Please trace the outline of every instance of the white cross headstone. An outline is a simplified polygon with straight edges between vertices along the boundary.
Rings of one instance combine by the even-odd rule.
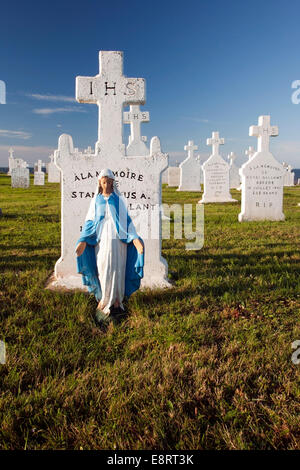
[[[168,169],[166,169],[162,174],[161,176],[162,180],[162,184],[168,184]]]
[[[11,174],[11,172],[14,167],[15,167],[14,162],[14,158],[13,156],[14,152],[13,148],[10,148],[9,151],[9,168],[7,174],[9,177]]]
[[[251,160],[251,159],[255,153],[255,151],[254,147],[250,146],[249,147],[245,152],[245,153],[248,157],[249,160]]]
[[[232,152],[228,155],[228,159],[230,162],[229,176],[230,182],[230,189],[238,189],[241,183],[239,174],[239,170],[237,166],[235,165],[234,161],[235,161],[237,157],[235,153],[233,152]]]
[[[96,146],[100,148],[101,152],[108,151],[113,152],[115,151],[124,153],[123,134],[123,123],[122,118],[123,106],[128,105],[145,103],[145,86],[144,79],[140,78],[128,78],[123,75],[123,54],[119,51],[100,51],[99,56],[99,74],[94,77],[76,77],[76,100],[82,103],[90,103],[97,104],[99,109],[98,132],[98,140]]]
[[[85,155],[86,154],[89,154],[93,153],[91,146],[88,146],[88,148],[84,150]]]
[[[11,187],[14,188],[29,188],[30,181],[29,170],[26,163],[21,159],[15,159],[16,161],[15,167],[12,169],[11,174]]]
[[[197,162],[198,161],[200,168],[200,185],[201,185],[203,185],[204,181],[202,166],[202,162],[201,164],[202,159],[200,154],[199,153],[196,157]],[[201,186],[201,190],[202,190],[202,186]]]
[[[145,140],[144,136],[141,136],[141,124],[145,123],[150,121],[149,112],[141,111],[139,105],[131,105],[129,112],[123,112],[124,124],[130,124],[130,130],[129,143],[126,150],[126,155],[134,156],[135,155],[141,155],[145,156],[149,154],[149,150],[145,144]]]
[[[293,171],[292,173],[292,166],[287,164],[288,163],[283,162],[284,172],[284,186],[294,186],[294,182],[295,176]]]
[[[169,166],[167,172],[168,170],[168,186],[171,187],[178,187],[180,183],[180,168],[176,166],[172,167],[173,166]]]
[[[290,186],[294,186],[295,178],[295,173],[291,171],[293,170],[291,169],[293,169],[291,165],[288,165],[289,179],[289,184]]]
[[[195,145],[193,141],[189,141],[187,145],[184,146],[184,150],[188,152],[187,158],[179,165],[180,173],[180,180],[179,187],[176,191],[192,191],[201,192],[201,168],[199,162],[195,156],[193,152],[199,148]]]
[[[278,127],[270,125],[270,116],[260,116],[258,122],[258,126],[251,126],[248,135],[258,137],[258,151],[240,168],[240,175],[242,179],[242,190],[241,211],[238,218],[240,222],[245,221],[272,220],[284,220],[283,207],[283,181],[284,171],[283,167],[274,157],[269,150],[269,138],[278,135]]]
[[[212,155],[205,162],[202,166],[204,177],[204,192],[202,198],[199,203],[235,202],[230,193],[229,176],[229,164],[219,155],[219,146],[224,144],[224,138],[219,138],[219,132],[212,132],[212,138],[207,138],[207,145],[212,147]]]
[[[42,170],[42,166],[46,166],[45,165],[41,160],[37,160],[39,161],[35,164],[36,171],[34,171],[34,185],[44,185],[45,183],[45,174]]]
[[[70,289],[75,288],[83,289],[81,276],[76,272],[75,246],[80,234],[92,198],[96,189],[100,172],[105,168],[109,168],[114,172],[117,191],[123,196],[138,233],[145,241],[145,260],[143,286],[154,287],[170,286],[167,275],[168,271],[167,263],[161,255],[161,174],[168,165],[168,155],[161,152],[159,139],[155,136],[151,140],[148,156],[126,156],[123,141],[123,106],[134,104],[145,104],[144,80],[140,78],[128,78],[123,75],[123,54],[118,51],[99,51],[100,73],[95,77],[76,77],[76,101],[98,104],[99,108],[99,134],[94,153],[74,152],[72,137],[64,134],[60,138],[54,159],[61,172],[62,189],[61,202],[61,223],[62,237],[61,256],[55,266],[55,275],[49,287],[54,288],[63,286]]]
[[[56,165],[54,161],[54,154],[53,154],[48,158],[50,158],[50,162],[48,164],[48,183],[59,183],[60,181],[60,171],[58,167]]]

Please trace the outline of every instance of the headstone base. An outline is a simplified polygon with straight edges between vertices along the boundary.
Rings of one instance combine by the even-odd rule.
[[[234,202],[238,202],[236,199],[232,198],[225,198],[219,199],[211,197],[211,198],[203,196],[201,200],[197,202],[200,204],[207,203],[221,203]]]
[[[194,192],[202,192],[201,188],[197,187],[199,188],[190,188],[179,186],[179,188],[175,191],[179,191]]]
[[[267,221],[265,220],[272,221],[283,221],[285,220],[285,216],[283,213],[278,216],[279,215],[274,215],[274,217],[273,217],[269,215],[266,217],[257,215],[257,214],[252,216],[247,214],[239,213],[238,216],[238,221],[241,222],[261,221]]]
[[[52,290],[63,291],[68,291],[77,290],[85,292],[89,292],[88,291],[87,287],[82,284],[82,277],[80,274],[61,277],[56,277],[54,272],[48,281],[46,289]],[[172,288],[172,283],[166,280],[161,277],[156,278],[147,278],[142,279],[140,289],[144,289],[149,288],[153,289],[158,288]]]

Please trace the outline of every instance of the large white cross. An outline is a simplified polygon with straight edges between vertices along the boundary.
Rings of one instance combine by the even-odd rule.
[[[263,151],[269,152],[269,137],[273,137],[278,135],[278,126],[270,126],[270,115],[265,115],[263,116],[259,116],[258,125],[250,126],[249,131],[249,136],[253,136],[258,137],[258,149],[257,147],[258,152],[265,152]]]
[[[80,76],[76,77],[76,100],[83,103],[93,103],[98,105],[99,111],[98,134],[98,141],[97,146],[110,152],[117,150],[123,149],[123,125],[122,118],[123,106],[128,105],[145,103],[145,81],[141,78],[128,78],[123,75],[123,53],[119,51],[99,51],[99,74],[94,77],[84,77]]]
[[[254,147],[250,146],[249,147],[245,152],[245,153],[248,157],[248,158],[250,161],[253,156],[255,152],[255,151]]]
[[[150,121],[149,112],[141,112],[139,105],[130,105],[130,111],[123,113],[124,124],[130,124],[130,133],[131,131],[130,139],[130,143],[135,142],[144,141],[141,135],[141,123],[145,123]]]
[[[219,146],[224,144],[224,138],[220,138],[219,136],[219,132],[215,132],[217,131],[213,132],[212,133],[212,137],[207,139],[207,145],[210,146],[211,144],[212,148],[212,154],[214,155],[218,155],[219,153]]]
[[[194,150],[197,150],[198,148],[198,146],[194,145],[194,141],[188,141],[188,144],[184,146],[184,150],[188,152],[188,158],[194,158]]]

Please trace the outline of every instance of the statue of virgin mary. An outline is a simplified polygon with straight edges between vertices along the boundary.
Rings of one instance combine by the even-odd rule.
[[[77,260],[77,272],[82,274],[83,284],[87,286],[89,291],[94,294],[98,304],[96,314],[96,320],[100,323],[108,323],[111,313],[117,310],[117,314],[124,311],[123,301],[125,296],[128,297],[140,287],[140,282],[143,277],[144,255],[144,245],[142,240],[137,234],[133,223],[128,213],[125,203],[114,189],[114,175],[110,169],[103,169],[98,178],[98,186],[89,208],[83,229],[76,248]]]

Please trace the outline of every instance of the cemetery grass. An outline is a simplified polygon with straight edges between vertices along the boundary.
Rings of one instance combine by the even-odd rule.
[[[0,366],[0,449],[162,449],[166,450],[193,449],[300,449],[300,393],[299,384],[300,366],[292,362],[292,342],[300,339],[299,263],[300,259],[300,187],[285,188],[284,204],[285,222],[238,223],[239,203],[205,205],[205,246],[200,251],[185,251],[185,239],[162,240],[162,252],[168,262],[172,289],[139,291],[129,299],[127,319],[119,325],[111,325],[105,333],[97,328],[93,319],[96,302],[92,297],[81,292],[63,293],[43,289],[60,254],[60,201],[59,184],[31,187],[27,190],[10,188],[10,178],[1,174],[1,236],[0,337],[6,344],[7,362]],[[195,203],[201,198],[199,193],[178,193],[175,189],[163,187],[164,203]],[[233,191],[233,197],[240,199],[239,191]]]

